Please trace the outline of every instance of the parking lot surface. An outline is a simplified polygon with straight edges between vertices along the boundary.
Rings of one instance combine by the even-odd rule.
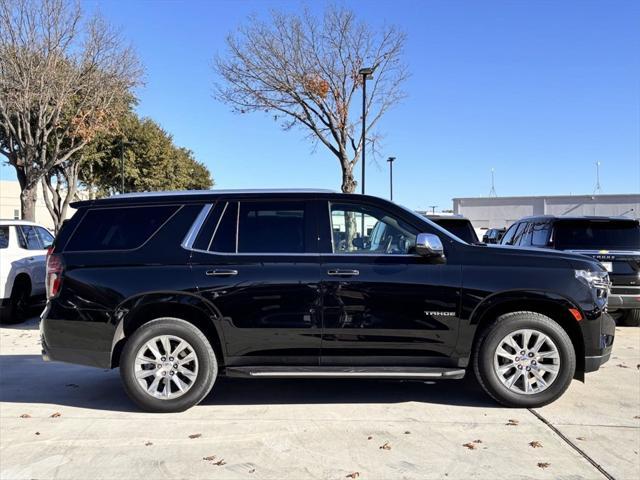
[[[21,325],[0,327],[0,478],[5,479],[203,479],[268,478],[316,479],[531,478],[640,479],[640,328],[618,328],[612,359],[598,372],[587,375],[587,384],[574,381],[566,394],[552,405],[531,411],[502,408],[487,398],[473,381],[412,382],[329,380],[218,380],[210,396],[200,405],[180,414],[147,414],[136,409],[122,390],[118,372],[41,361],[36,318]]]

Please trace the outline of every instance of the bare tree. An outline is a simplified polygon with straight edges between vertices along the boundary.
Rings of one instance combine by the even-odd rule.
[[[21,188],[22,218],[34,220],[37,185],[51,172],[56,179],[60,171],[54,169],[75,160],[77,154],[97,132],[113,127],[117,117],[132,100],[131,89],[140,82],[141,70],[136,57],[130,48],[124,45],[118,34],[98,16],[85,20],[79,5],[62,0],[0,0],[0,151],[15,169]]]
[[[69,205],[76,195],[77,191],[79,172],[81,162],[74,158],[69,161],[57,165],[47,172],[42,179],[43,195],[46,206],[54,222],[54,228],[57,233],[66,217]]]
[[[259,111],[270,112],[286,131],[297,125],[306,131],[315,144],[323,144],[337,157],[342,171],[342,192],[354,192],[357,185],[353,172],[362,148],[358,125],[361,120],[357,92],[362,86],[362,78],[358,73],[361,67],[375,67],[375,75],[368,88],[366,139],[373,144],[377,137],[373,129],[386,111],[404,96],[401,86],[408,74],[402,59],[405,35],[394,27],[375,30],[356,20],[353,11],[330,6],[320,20],[307,11],[300,15],[273,12],[269,24],[253,17],[234,34],[228,35],[226,55],[216,57],[215,68],[222,81],[216,85],[216,97],[240,113]]]

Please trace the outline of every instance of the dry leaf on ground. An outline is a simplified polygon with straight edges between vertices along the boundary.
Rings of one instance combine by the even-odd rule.
[[[350,473],[346,475],[346,478],[356,479],[357,478],[360,476],[360,473],[356,471],[351,473]]]
[[[26,413],[25,414],[21,414],[20,417],[21,418],[31,418],[31,415]]]
[[[463,446],[467,448],[467,449],[472,450],[476,449],[476,445],[472,442],[469,442],[462,445]]]
[[[214,462],[213,465],[220,466],[222,466],[226,464],[227,463],[223,460],[225,459],[222,459],[217,462]]]
[[[385,442],[384,444],[379,447],[379,449],[387,450],[391,450],[391,444],[390,446],[389,442]]]
[[[533,448],[542,448],[542,446],[541,442],[537,441],[532,441],[528,444]]]
[[[539,462],[537,465],[539,468],[544,469],[548,468],[550,465],[550,463],[543,462]]]
[[[61,413],[57,412],[56,412],[52,414],[51,413],[50,418],[56,418],[61,417]]]
[[[203,457],[203,460],[207,461],[211,461],[215,460],[216,456],[217,455],[213,455],[209,456]]]
[[[519,421],[514,419],[509,419],[507,423],[505,424],[508,426],[517,426],[519,423]]]
[[[194,439],[202,437],[202,434],[200,433],[195,433],[197,434],[192,434],[188,436],[190,439]]]

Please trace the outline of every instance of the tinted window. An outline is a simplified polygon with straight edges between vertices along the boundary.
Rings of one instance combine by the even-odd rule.
[[[524,229],[520,237],[519,245],[522,246],[531,246],[532,236],[533,232],[532,231],[532,223],[528,223]]]
[[[241,202],[238,226],[238,253],[305,253],[305,204],[301,202]]]
[[[548,244],[550,229],[550,222],[535,222],[532,228],[532,245],[542,247],[547,246]]]
[[[35,227],[37,231],[39,237],[44,249],[48,249],[53,243],[54,238],[52,234],[47,230],[45,228],[39,227]]]
[[[346,204],[331,204],[331,224],[333,236],[333,252],[344,254],[374,253],[379,254],[408,254],[415,248],[416,233],[414,229],[403,221],[379,209],[364,205]]]
[[[193,245],[194,248],[200,250],[208,250],[212,241],[213,236],[220,220],[221,220],[221,215],[225,209],[227,202],[217,202],[211,209],[200,230]]]
[[[518,224],[514,224],[507,230],[500,243],[504,245],[511,245],[514,236],[518,226]]]
[[[446,219],[441,218],[437,219],[430,219],[462,240],[468,243],[478,243],[478,239],[470,221],[469,220],[451,219]]]
[[[124,250],[138,248],[152,236],[173,213],[177,212],[178,206],[147,206],[141,207],[106,208],[89,210],[81,221],[64,250],[71,251]]]
[[[632,221],[613,220],[609,221],[585,220],[568,220],[566,221],[557,221],[554,228],[555,246],[560,249],[581,249],[634,250],[640,250],[640,223]]]
[[[236,253],[236,242],[238,218],[237,219],[238,209],[238,202],[230,202],[224,204],[222,211],[222,216],[214,231],[213,239],[210,241],[209,250],[217,252],[230,253]]]
[[[528,225],[527,222],[523,222],[518,225],[513,238],[510,244],[513,245],[518,245],[525,229]]]
[[[41,250],[44,248],[41,242],[37,232],[36,227],[31,226],[27,225],[23,225],[18,227],[22,235],[22,239],[21,246],[29,250]]]
[[[4,249],[8,248],[9,240],[9,227],[7,226],[0,226],[0,249]]]

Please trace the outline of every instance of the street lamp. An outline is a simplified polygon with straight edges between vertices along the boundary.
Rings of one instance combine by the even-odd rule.
[[[396,159],[396,157],[390,156],[387,160],[389,164],[390,170],[389,169],[390,179],[390,200],[393,201],[393,163]]]
[[[365,176],[366,162],[365,153],[366,145],[365,147],[366,117],[366,81],[373,78],[375,67],[367,67],[359,69],[359,73],[362,77],[363,88],[362,105],[362,132],[361,136],[362,154],[362,166],[361,193],[365,195]]]

